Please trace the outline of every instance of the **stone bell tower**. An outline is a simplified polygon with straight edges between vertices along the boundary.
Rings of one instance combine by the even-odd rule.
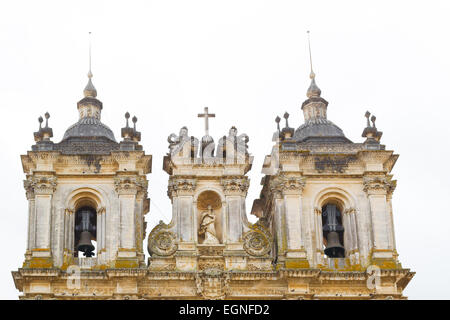
[[[39,118],[39,130],[34,133],[36,144],[21,158],[25,175],[24,185],[28,201],[28,237],[25,258],[22,268],[12,273],[17,289],[23,293],[21,299],[46,298],[55,299],[106,299],[132,294],[136,291],[136,280],[140,273],[135,270],[146,269],[142,244],[145,233],[144,215],[149,211],[146,176],[151,170],[151,156],[145,154],[140,143],[140,133],[136,129],[137,118],[133,116],[133,126],[128,125],[130,114],[126,114],[126,126],[121,130],[123,141],[117,142],[111,129],[101,122],[102,102],[96,98],[97,92],[91,81],[92,74],[89,70],[89,80],[84,92],[84,97],[78,103],[79,120],[67,129],[62,140],[58,144],[51,141],[54,132],[48,125],[49,113],[45,114],[45,126],[41,126],[44,119]]]
[[[285,128],[280,128],[280,117],[276,117],[277,129],[274,135],[275,144],[270,155],[265,158],[263,169],[262,191],[259,199],[255,201],[252,212],[267,221],[274,238],[274,267],[286,275],[286,298],[331,299],[404,299],[402,292],[415,273],[401,266],[395,244],[392,203],[392,197],[397,182],[390,173],[398,157],[393,151],[387,150],[380,142],[382,134],[375,126],[375,117],[366,112],[367,124],[362,135],[366,140],[362,143],[354,143],[346,138],[342,130],[327,118],[328,102],[321,97],[321,91],[315,83],[315,74],[311,71],[311,84],[307,92],[307,99],[301,106],[305,122],[296,129],[290,127],[288,122],[289,114],[285,113]]]

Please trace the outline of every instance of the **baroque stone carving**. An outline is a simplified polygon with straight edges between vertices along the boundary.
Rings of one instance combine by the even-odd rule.
[[[204,299],[217,300],[225,299],[226,296],[230,294],[230,289],[229,284],[231,280],[231,277],[229,273],[225,273],[221,270],[213,269],[208,269],[201,273],[197,273],[195,277],[195,282],[197,294],[202,296]]]
[[[168,183],[168,190],[167,195],[171,198],[176,195],[181,193],[185,194],[189,194],[194,192],[196,188],[197,184],[197,180],[196,179],[186,178],[173,178],[171,177]]]
[[[297,175],[281,174],[273,179],[270,183],[270,191],[276,195],[280,195],[281,193],[292,192],[301,193],[305,185],[305,179],[302,177]]]
[[[135,194],[142,190],[146,190],[147,188],[148,183],[144,177],[134,176],[118,176],[120,177],[116,177],[114,181],[116,192],[121,193],[131,193]]]
[[[249,181],[247,177],[241,178],[243,177],[238,176],[234,177],[235,176],[231,176],[229,177],[225,177],[221,180],[221,184],[223,187],[225,193],[228,194],[242,194],[245,196],[249,187]]]
[[[173,133],[168,137],[169,146],[170,152],[171,157],[178,156],[188,158],[195,158],[197,155],[199,143],[198,139],[192,136],[188,136],[188,127],[182,127],[179,132],[179,136]],[[190,147],[186,149],[187,153],[182,154],[186,144]]]
[[[168,225],[161,220],[158,225],[150,232],[148,239],[148,250],[151,255],[165,256],[169,256],[175,253],[178,247],[176,241],[176,237],[174,233],[170,231]]]
[[[55,191],[57,184],[57,178],[54,176],[30,176],[24,182],[24,188],[26,189],[27,195],[27,196],[31,196],[34,193],[47,194],[51,194]]]
[[[208,209],[208,211],[203,212],[201,217],[199,235],[204,235],[204,239],[203,244],[218,244],[219,242],[218,238],[217,237],[215,228],[214,224],[216,219],[213,211],[211,206],[209,204]]]
[[[363,177],[363,190],[366,192],[381,192],[392,193],[394,190],[396,186],[396,180],[392,181],[386,177],[382,176],[367,176]]]
[[[271,249],[272,237],[265,223],[265,219],[259,219],[256,223],[250,226],[250,231],[246,232],[243,237],[244,243],[244,250],[249,254],[253,256],[263,256],[267,254]]]

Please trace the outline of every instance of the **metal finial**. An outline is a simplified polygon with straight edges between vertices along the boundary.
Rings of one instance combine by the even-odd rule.
[[[375,122],[376,120],[376,116],[374,115],[372,115],[371,120],[374,128],[376,128]]]
[[[369,111],[366,111],[365,116],[367,119],[367,127],[370,127],[370,123],[369,119],[371,114]]]
[[[43,128],[42,127],[42,124],[43,120],[42,116],[39,116],[38,120],[39,124],[39,129]]]
[[[84,90],[84,96],[87,97],[94,98],[97,96],[97,92],[91,80],[93,76],[91,69],[91,32],[89,32],[89,70],[87,75],[89,80],[88,79],[88,83],[86,86]]]
[[[46,122],[45,127],[48,127],[48,120],[50,117],[50,115],[47,111],[44,116],[45,116],[46,120]]]
[[[279,124],[281,120],[281,119],[278,115],[275,119],[275,121],[277,124],[277,130],[280,131],[280,124]]]
[[[286,128],[289,127],[288,124],[289,113],[287,112],[286,111],[283,117],[285,118],[286,122]]]
[[[310,78],[313,79],[315,78],[315,73],[313,72],[312,57],[311,51],[310,36],[310,32],[309,30],[307,31],[308,37],[309,54],[310,58]]]
[[[126,112],[125,114],[126,122],[126,126],[128,129],[129,125],[129,121],[128,121],[130,117],[130,116],[129,112]]]
[[[133,116],[132,121],[134,125],[134,130],[136,130],[136,124],[137,120],[138,120],[136,116]]]
[[[88,78],[92,78],[93,75],[91,69],[91,32],[89,32],[89,67]]]

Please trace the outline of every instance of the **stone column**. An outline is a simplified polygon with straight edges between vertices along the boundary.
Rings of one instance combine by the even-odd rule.
[[[315,244],[316,256],[315,254],[316,260],[316,262],[319,267],[321,266],[325,266],[323,243],[323,235],[322,214],[322,210],[323,209],[315,207],[314,210],[315,237],[316,239]]]
[[[392,240],[392,233],[393,233],[389,207],[387,200],[387,192],[391,189],[391,184],[387,177],[379,175],[375,176],[369,175],[364,177],[364,190],[366,193],[369,200],[372,221],[373,239],[372,260],[372,264],[376,264],[383,268],[395,268],[397,267]]]
[[[34,243],[32,251],[32,261],[30,261],[30,267],[43,268],[47,268],[52,267],[53,263],[51,256],[51,237],[52,223],[51,219],[52,207],[52,199],[57,183],[56,177],[51,174],[44,174],[40,175],[36,175],[31,178],[31,184],[34,190],[35,198],[34,203],[35,207],[34,214],[34,225],[32,225],[33,232],[29,232],[34,235]]]
[[[126,175],[122,173],[115,178],[116,193],[118,193],[119,201],[119,246],[117,254],[117,259],[115,265],[118,268],[125,268],[138,267],[135,232],[136,232],[135,219],[135,210],[136,196],[139,189],[140,188],[137,182],[137,175]]]
[[[145,187],[143,187],[141,191],[139,191],[137,195],[136,210],[136,214],[135,218],[136,222],[136,240],[137,252],[140,264],[141,265],[145,265],[145,256],[143,251],[144,229],[143,213],[144,209],[144,202],[147,198],[147,183],[145,183]]]
[[[285,264],[286,268],[309,268],[309,262],[308,262],[304,239],[303,230],[304,219],[302,209],[302,193],[305,183],[303,178],[298,173],[282,173],[277,179],[281,187],[284,203],[285,219],[285,226],[287,241],[286,262]]]
[[[64,226],[63,243],[63,268],[67,267],[72,264],[74,252],[74,222],[75,218],[74,209],[66,208],[63,213]]]
[[[280,266],[284,266],[285,257],[287,249],[287,244],[286,227],[285,229],[286,222],[284,209],[284,205],[282,197],[281,191],[275,188],[271,188],[271,192],[273,195],[273,209],[274,215],[273,222],[273,227],[272,231],[274,236],[277,240],[277,262]]]
[[[344,237],[344,243],[345,249],[351,265],[359,265],[359,260],[358,241],[356,224],[355,215],[356,210],[353,208],[348,208],[344,210],[343,215]]]
[[[24,187],[26,191],[26,195],[28,202],[28,217],[27,240],[26,255],[26,260],[29,260],[31,257],[31,251],[35,246],[35,195],[31,180],[24,180]]]
[[[168,188],[168,194],[173,203],[173,218],[175,220],[177,236],[180,242],[192,243],[197,242],[197,233],[196,235],[197,226],[195,225],[196,219],[194,215],[195,212],[193,196],[197,185],[197,179],[191,178],[172,176],[169,181]],[[181,247],[183,247],[182,243]]]
[[[244,208],[245,200],[249,184],[248,178],[245,176],[226,176],[221,179],[221,184],[223,188],[226,199],[226,217],[224,216],[226,223],[224,230],[224,236],[223,243],[236,243],[242,240],[243,226],[244,219],[246,219]]]

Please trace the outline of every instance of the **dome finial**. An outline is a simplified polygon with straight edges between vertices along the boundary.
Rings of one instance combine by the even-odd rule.
[[[309,56],[310,58],[310,75],[311,83],[309,89],[308,87],[307,96],[309,98],[316,97],[320,97],[321,93],[321,91],[318,87],[315,82],[315,73],[313,72],[312,57],[311,51],[310,36],[310,32],[309,30],[307,31],[308,37]]]
[[[96,89],[93,84],[91,78],[92,80],[93,75],[91,69],[91,32],[89,32],[89,70],[87,75],[89,80],[88,79],[88,83],[86,86],[84,90],[84,96],[87,97],[95,98],[97,95],[97,93]]]

